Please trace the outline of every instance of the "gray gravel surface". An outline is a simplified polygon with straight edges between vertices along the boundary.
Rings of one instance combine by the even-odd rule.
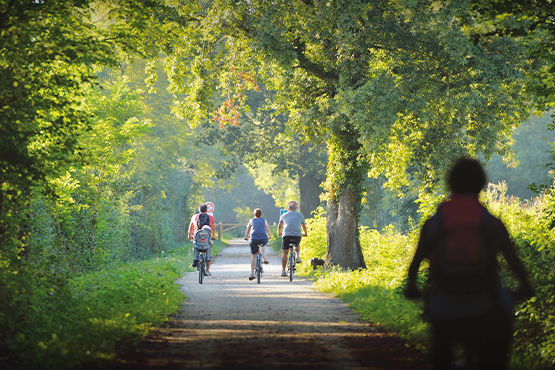
[[[250,249],[247,241],[235,239],[216,257],[211,269],[212,276],[204,279],[203,284],[198,284],[198,272],[188,273],[176,282],[183,286],[182,291],[187,297],[183,317],[195,317],[214,320],[239,320],[320,322],[339,321],[356,322],[358,318],[345,303],[328,295],[316,292],[312,287],[312,283],[306,278],[295,276],[293,282],[289,282],[289,277],[281,277],[281,256],[267,247],[266,256],[270,264],[263,265],[264,271],[259,285],[255,280],[249,281],[250,271]],[[311,263],[305,257],[305,263]]]

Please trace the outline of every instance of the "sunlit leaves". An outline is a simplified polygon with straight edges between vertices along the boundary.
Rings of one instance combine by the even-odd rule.
[[[261,160],[256,162],[256,167],[248,167],[249,171],[254,177],[255,184],[267,194],[271,195],[275,202],[276,207],[282,209],[286,209],[287,205],[291,199],[299,199],[299,195],[298,182],[292,179],[287,174],[274,174],[273,172],[276,166],[268,163],[263,163]]]

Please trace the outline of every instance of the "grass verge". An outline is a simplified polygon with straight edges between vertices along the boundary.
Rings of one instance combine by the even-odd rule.
[[[116,357],[118,352],[127,347],[137,344],[150,329],[159,325],[168,320],[168,316],[178,310],[184,299],[179,285],[174,282],[188,271],[192,271],[192,244],[188,243],[184,246],[161,252],[149,259],[119,264],[111,268],[84,274],[74,278],[67,284],[41,298],[36,307],[36,312],[33,318],[34,326],[33,338],[41,338],[38,342],[32,343],[23,335],[13,339],[9,346],[14,350],[20,351],[18,359],[9,364],[9,368],[22,369],[40,368],[51,369],[70,369]],[[216,240],[213,247],[213,254],[219,253],[226,244],[226,241]]]

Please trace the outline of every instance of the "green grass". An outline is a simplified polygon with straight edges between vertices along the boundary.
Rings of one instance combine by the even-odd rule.
[[[12,340],[8,345],[13,351],[19,351],[18,363],[9,363],[10,367],[21,369],[35,368],[58,369],[67,369],[79,367],[86,363],[94,363],[104,359],[114,358],[120,350],[138,343],[149,330],[164,323],[172,313],[176,313],[185,298],[175,281],[187,271],[192,271],[192,243],[188,243],[184,246],[162,252],[146,260],[123,263],[111,268],[81,275],[71,280],[67,286],[52,290],[37,301],[35,316],[27,319],[33,320],[33,331],[28,337],[24,334]],[[218,253],[225,245],[227,241],[215,240],[213,250],[214,254]]]

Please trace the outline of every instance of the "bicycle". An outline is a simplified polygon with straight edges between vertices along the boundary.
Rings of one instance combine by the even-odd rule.
[[[204,276],[206,276],[206,254],[210,247],[210,238],[211,240],[210,234],[207,230],[201,229],[196,233],[194,241],[194,247],[198,254],[198,261],[196,266],[199,273],[199,283],[202,284]]]
[[[206,264],[205,260],[206,250],[202,249],[198,249],[198,260],[197,269],[199,272],[199,283],[202,284],[203,280],[204,275],[205,277]]]
[[[257,283],[260,284],[261,274],[263,273],[262,264],[262,259],[260,249],[260,247],[264,246],[263,242],[258,245],[258,251],[255,264],[255,274],[257,279]]]
[[[293,276],[296,269],[295,251],[294,250],[295,246],[294,242],[289,242],[288,247],[289,245],[289,249],[288,266],[287,264],[290,281],[291,283],[293,280]]]

